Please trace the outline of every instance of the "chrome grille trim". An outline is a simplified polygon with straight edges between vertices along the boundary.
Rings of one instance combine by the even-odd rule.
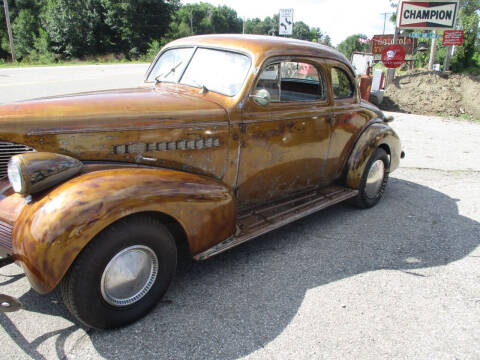
[[[12,156],[23,153],[28,152],[34,152],[34,149],[26,145],[13,143],[9,142],[0,141],[0,180],[7,177],[7,168],[8,162]]]
[[[12,235],[13,227],[9,224],[0,220],[0,247],[7,248],[10,252],[12,249]]]

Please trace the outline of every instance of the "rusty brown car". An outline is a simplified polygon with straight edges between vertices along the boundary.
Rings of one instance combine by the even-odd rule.
[[[331,48],[309,42],[261,36],[212,35],[184,38],[170,43],[162,49],[147,71],[144,85],[138,88],[93,92],[0,105],[0,266],[16,262],[23,269],[33,289],[44,295],[59,286],[66,306],[77,319],[90,327],[111,328],[131,323],[147,313],[166,292],[176,269],[178,249],[185,248],[194,259],[203,260],[319,210],[346,200],[364,208],[372,207],[382,198],[390,172],[397,168],[403,155],[399,139],[388,123],[390,119],[374,106],[361,100],[353,69],[345,57]],[[1,294],[2,311],[16,310],[21,306],[14,298]]]

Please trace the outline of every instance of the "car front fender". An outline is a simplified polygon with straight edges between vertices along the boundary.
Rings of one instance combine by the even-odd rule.
[[[345,180],[346,185],[352,188],[359,189],[364,171],[370,157],[377,148],[381,147],[385,149],[390,156],[390,164],[389,171],[391,172],[398,168],[400,162],[401,152],[401,143],[399,137],[390,126],[384,123],[378,122],[372,124],[364,130],[358,139],[349,157],[345,171],[346,175]]]
[[[54,289],[63,277],[79,253],[98,233],[116,221],[132,214],[146,212],[157,212],[173,217],[184,229],[192,256],[224,240],[233,234],[235,226],[236,210],[233,193],[227,186],[217,180],[193,174],[173,170],[142,168],[123,168],[90,172],[69,180],[25,207],[16,222],[12,238],[12,245],[16,261],[22,266],[33,288],[40,293],[46,293]]]

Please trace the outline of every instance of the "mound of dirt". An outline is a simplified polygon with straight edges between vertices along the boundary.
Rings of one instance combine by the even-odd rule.
[[[428,115],[447,116],[459,116],[466,114],[480,120],[480,76],[472,76],[461,74],[453,74],[449,75],[430,72],[420,72],[416,71],[396,78],[393,84],[389,85],[385,91],[383,101],[379,108],[384,110]]]

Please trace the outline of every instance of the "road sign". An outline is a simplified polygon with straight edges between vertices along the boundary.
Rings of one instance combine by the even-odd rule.
[[[382,61],[386,68],[396,68],[402,65],[405,61],[406,52],[402,45],[390,45],[385,48],[382,53]]]
[[[385,47],[394,43],[394,34],[390,35],[374,35],[372,41],[372,54],[382,54],[383,50]],[[408,54],[413,54],[416,46],[416,42],[414,39],[404,36],[398,38],[398,43],[403,46]]]
[[[445,0],[413,1],[401,0],[399,7],[399,12],[397,18],[397,27],[401,29],[450,29],[454,27],[456,21],[459,4],[457,0],[443,1]]]
[[[293,33],[293,19],[294,9],[280,9],[279,28],[279,35],[292,35]]]
[[[443,45],[446,46],[459,46],[463,44],[464,36],[464,31],[462,30],[446,30],[443,35]]]
[[[432,32],[430,33],[412,33],[408,34],[408,37],[413,38],[431,38],[431,39],[435,38],[439,38],[440,36],[440,34],[437,34]]]

